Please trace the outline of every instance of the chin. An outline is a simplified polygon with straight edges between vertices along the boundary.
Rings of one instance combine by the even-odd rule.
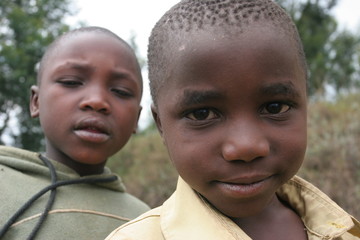
[[[240,201],[232,202],[234,203],[220,204],[227,207],[223,208],[216,208],[222,213],[230,218],[235,221],[237,219],[242,219],[254,217],[259,215],[266,209],[269,204],[269,202],[262,198],[263,199],[248,199],[244,201],[238,202]]]
[[[80,164],[85,165],[97,166],[98,165],[104,165],[106,161],[102,160],[101,161],[99,160],[93,160],[93,161],[88,159],[85,161],[76,161]]]
[[[93,155],[86,154],[85,157],[83,154],[81,157],[77,156],[79,157],[74,156],[73,160],[79,164],[86,165],[98,165],[105,164],[106,160],[106,157],[104,160],[104,157],[100,158],[101,157],[97,158]]]

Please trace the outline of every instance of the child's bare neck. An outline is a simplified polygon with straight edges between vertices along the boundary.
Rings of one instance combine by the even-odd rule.
[[[298,215],[289,207],[284,204],[275,196],[274,202],[266,209],[261,213],[255,216],[250,217],[246,218],[233,219],[234,222],[246,233],[254,240],[286,240],[290,239],[295,240],[307,240],[307,235],[303,223]]]
[[[104,161],[98,164],[86,164],[78,162],[72,159],[64,154],[51,150],[47,149],[45,155],[47,157],[63,164],[77,172],[80,176],[92,175],[99,174],[103,173],[106,161]]]

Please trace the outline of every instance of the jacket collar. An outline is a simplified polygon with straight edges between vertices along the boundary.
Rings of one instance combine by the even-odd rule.
[[[39,157],[39,153],[29,151],[13,147],[4,146],[0,146],[0,165],[4,165],[25,173],[29,175],[32,175],[40,177],[49,178],[49,171],[48,167],[43,164]],[[78,173],[63,164],[53,160],[48,159],[56,169],[57,175],[58,180],[69,180],[83,178],[102,178],[106,177],[117,176],[117,180],[111,182],[105,183],[97,183],[95,184],[109,189],[120,192],[125,192],[125,187],[120,177],[115,174],[111,172],[109,168],[105,167],[102,174],[87,176],[80,177]]]

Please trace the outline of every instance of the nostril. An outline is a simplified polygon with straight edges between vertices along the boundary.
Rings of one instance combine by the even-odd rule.
[[[105,114],[109,113],[110,109],[110,108],[109,104],[105,101],[100,99],[96,99],[92,98],[93,99],[88,99],[81,102],[79,107],[80,107],[81,110],[88,111],[94,111],[99,112]]]
[[[87,105],[83,107],[83,109],[88,110],[93,110],[93,108],[89,105]]]
[[[108,112],[110,111],[106,108],[101,108],[103,109],[99,109],[98,112],[100,112],[104,114],[110,113]]]
[[[244,138],[240,136],[235,139],[230,140],[223,144],[222,149],[222,155],[225,161],[239,161],[250,162],[256,159],[262,158],[268,156],[270,151],[270,146],[268,142],[265,138],[258,138],[254,139]]]

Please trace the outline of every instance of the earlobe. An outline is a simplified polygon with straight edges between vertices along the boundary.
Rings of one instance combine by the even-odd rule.
[[[32,86],[31,88],[30,105],[30,113],[32,118],[40,117],[39,116],[39,90],[38,86]]]
[[[152,103],[151,108],[152,115],[158,130],[161,136],[163,135],[162,127],[160,118],[159,117],[158,111],[155,105],[153,104]]]

